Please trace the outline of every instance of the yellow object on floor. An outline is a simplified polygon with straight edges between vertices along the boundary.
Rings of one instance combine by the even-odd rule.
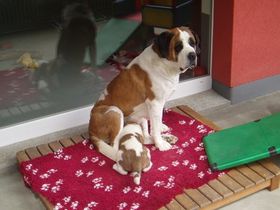
[[[30,53],[24,53],[24,54],[20,56],[21,57],[17,60],[17,64],[18,63],[22,64],[25,68],[32,69],[34,70],[38,68],[39,66],[38,62],[34,59],[32,58]]]

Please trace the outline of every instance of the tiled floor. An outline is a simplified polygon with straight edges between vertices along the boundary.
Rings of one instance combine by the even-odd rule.
[[[225,128],[255,120],[273,113],[280,112],[280,91],[242,103],[234,105],[231,105],[228,101],[217,95],[214,91],[210,90],[199,94],[174,101],[168,102],[167,107],[183,104],[187,104],[213,121],[220,126]],[[44,209],[40,201],[24,186],[20,176],[14,165],[8,169],[0,171],[0,209],[11,210],[35,210]],[[223,210],[253,210],[278,210],[280,205],[280,189],[271,192],[264,190],[234,203],[223,208]],[[274,158],[280,167],[280,156]]]

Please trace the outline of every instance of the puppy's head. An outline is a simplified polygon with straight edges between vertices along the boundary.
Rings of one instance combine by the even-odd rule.
[[[186,27],[181,27],[179,28],[175,28],[168,31],[163,32],[155,37],[154,42],[152,48],[157,53],[160,58],[166,59],[178,68],[181,74],[182,73],[189,69],[194,68],[197,64],[197,57],[200,51],[199,46],[199,38],[190,28]]]

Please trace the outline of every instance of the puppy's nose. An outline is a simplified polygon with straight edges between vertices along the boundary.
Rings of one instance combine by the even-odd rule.
[[[190,52],[187,57],[188,57],[188,58],[190,62],[194,62],[196,58],[196,53],[192,52]]]

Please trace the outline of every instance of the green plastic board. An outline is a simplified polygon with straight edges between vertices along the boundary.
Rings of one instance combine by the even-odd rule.
[[[258,160],[269,157],[272,155],[279,154],[280,152],[280,112],[257,121],[238,126],[213,133],[206,136],[203,138],[205,148],[211,168],[215,170],[221,170],[252,162]]]
[[[140,24],[140,22],[129,20],[112,18],[103,26],[98,31],[96,39],[96,65],[99,66],[103,65],[108,57],[109,57],[121,47],[133,32],[137,29]],[[90,60],[89,53],[87,53],[84,60],[86,63],[90,63]]]

